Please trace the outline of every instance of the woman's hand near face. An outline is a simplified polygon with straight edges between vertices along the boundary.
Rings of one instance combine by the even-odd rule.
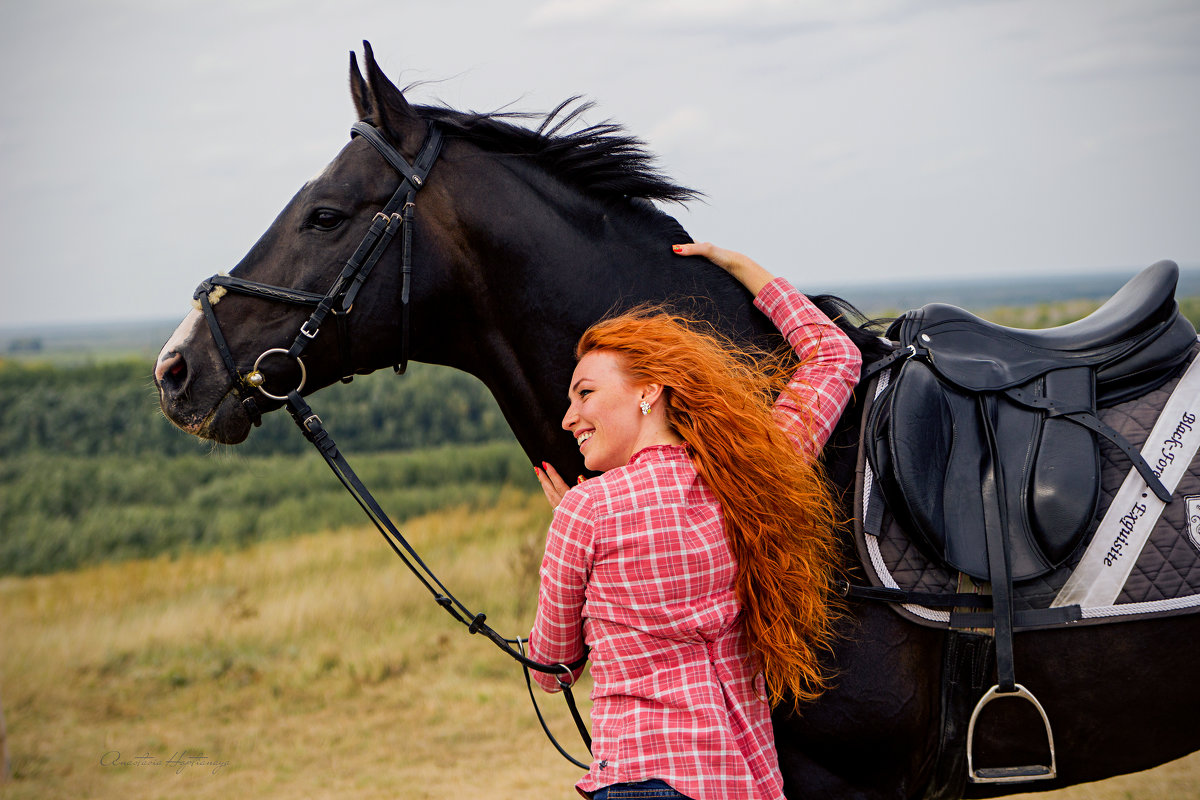
[[[775,276],[744,254],[718,247],[709,242],[674,245],[672,250],[677,254],[683,256],[702,256],[724,269],[747,288],[753,295],[757,295],[766,284],[773,280]]]
[[[535,473],[546,497],[552,508],[556,508],[569,488],[552,465],[543,461],[541,467],[535,466]]]

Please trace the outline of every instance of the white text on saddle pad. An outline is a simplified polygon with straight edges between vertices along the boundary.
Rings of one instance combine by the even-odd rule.
[[[1052,607],[1078,605],[1083,609],[1111,606],[1120,594],[1165,505],[1150,489],[1136,469],[1131,469],[1100,524],[1080,562],[1053,602]],[[1141,451],[1141,455],[1167,489],[1172,492],[1187,472],[1200,444],[1200,357],[1192,362],[1168,400]],[[1184,502],[1180,497],[1172,502]]]

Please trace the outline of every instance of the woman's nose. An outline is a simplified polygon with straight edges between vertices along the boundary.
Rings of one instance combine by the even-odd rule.
[[[570,431],[578,422],[578,416],[575,410],[574,403],[568,409],[562,421],[561,426],[564,430]]]

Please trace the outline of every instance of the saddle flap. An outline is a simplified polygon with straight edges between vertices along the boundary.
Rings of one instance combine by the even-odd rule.
[[[912,359],[901,367],[868,423],[869,456],[890,508],[928,556],[980,580],[989,579],[984,501],[979,477],[992,458],[997,459],[999,502],[1003,504],[1010,567],[1014,581],[1036,577],[1056,567],[1075,550],[1092,519],[1097,501],[1098,449],[1093,433],[1067,420],[1052,418],[997,396],[994,419],[983,420],[975,396],[945,383],[929,365]],[[1093,389],[1090,369],[1058,370],[1025,389],[1030,392],[1089,403]],[[982,426],[991,425],[996,432],[997,452],[993,455]]]
[[[933,556],[968,574],[987,574],[987,554],[982,540],[966,532],[976,529],[982,532],[982,517],[977,480],[973,481],[972,497],[965,497],[954,476],[979,476],[984,444],[974,424],[974,400],[944,385],[926,364],[910,360],[898,372],[889,397],[889,426],[885,434],[892,473],[883,480],[889,506],[902,508],[911,534]]]
[[[1081,536],[1093,519],[1099,498],[1099,449],[1096,435],[1092,430],[1065,419],[1049,418],[1036,423],[1028,475],[1022,477],[1029,518],[1026,528],[1035,538],[1034,544],[1051,566],[1056,567],[1065,561],[1079,544]],[[1039,384],[1046,397],[1084,403],[1091,407],[1094,402],[1094,383],[1092,371],[1086,367],[1051,372]],[[1027,419],[1041,417],[1021,409],[1016,414]],[[1011,441],[1001,422],[1001,444]],[[1006,455],[1005,470],[1010,473],[1015,460]],[[1010,506],[1021,504],[1022,497],[1009,497]]]

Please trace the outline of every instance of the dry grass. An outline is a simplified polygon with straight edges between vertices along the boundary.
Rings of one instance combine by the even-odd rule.
[[[209,553],[168,560],[130,562],[43,577],[0,580],[0,692],[6,713],[15,780],[0,787],[2,798],[289,798],[573,798],[577,772],[544,741],[528,706],[518,668],[483,641],[469,635],[437,609],[372,531],[355,530],[266,543],[236,554]],[[531,621],[539,550],[548,516],[541,496],[510,493],[486,516],[449,511],[408,523],[405,532],[466,604],[486,611],[497,630],[515,634]],[[1195,756],[1154,771],[1038,797],[1089,800],[1197,797],[1200,758]],[[547,702],[554,727],[577,754],[582,753],[561,702]],[[147,754],[158,762],[103,766],[100,760],[115,750],[125,762]],[[210,762],[182,767],[165,763],[183,752]]]
[[[403,798],[493,796],[571,797],[578,772],[546,744],[529,707],[519,667],[441,612],[373,531],[356,530],[268,543],[237,554],[201,554],[178,559],[131,562],[44,577],[0,580],[0,679],[15,780],[0,789],[3,798],[310,797]],[[404,531],[466,605],[486,611],[495,628],[511,636],[529,623],[536,578],[515,553],[536,551],[548,520],[543,498],[513,493],[485,517],[450,511],[410,523]],[[103,766],[100,759],[115,750],[125,762],[147,753],[161,763],[184,751],[224,765],[171,765]],[[584,752],[557,697],[545,707],[567,745]]]

